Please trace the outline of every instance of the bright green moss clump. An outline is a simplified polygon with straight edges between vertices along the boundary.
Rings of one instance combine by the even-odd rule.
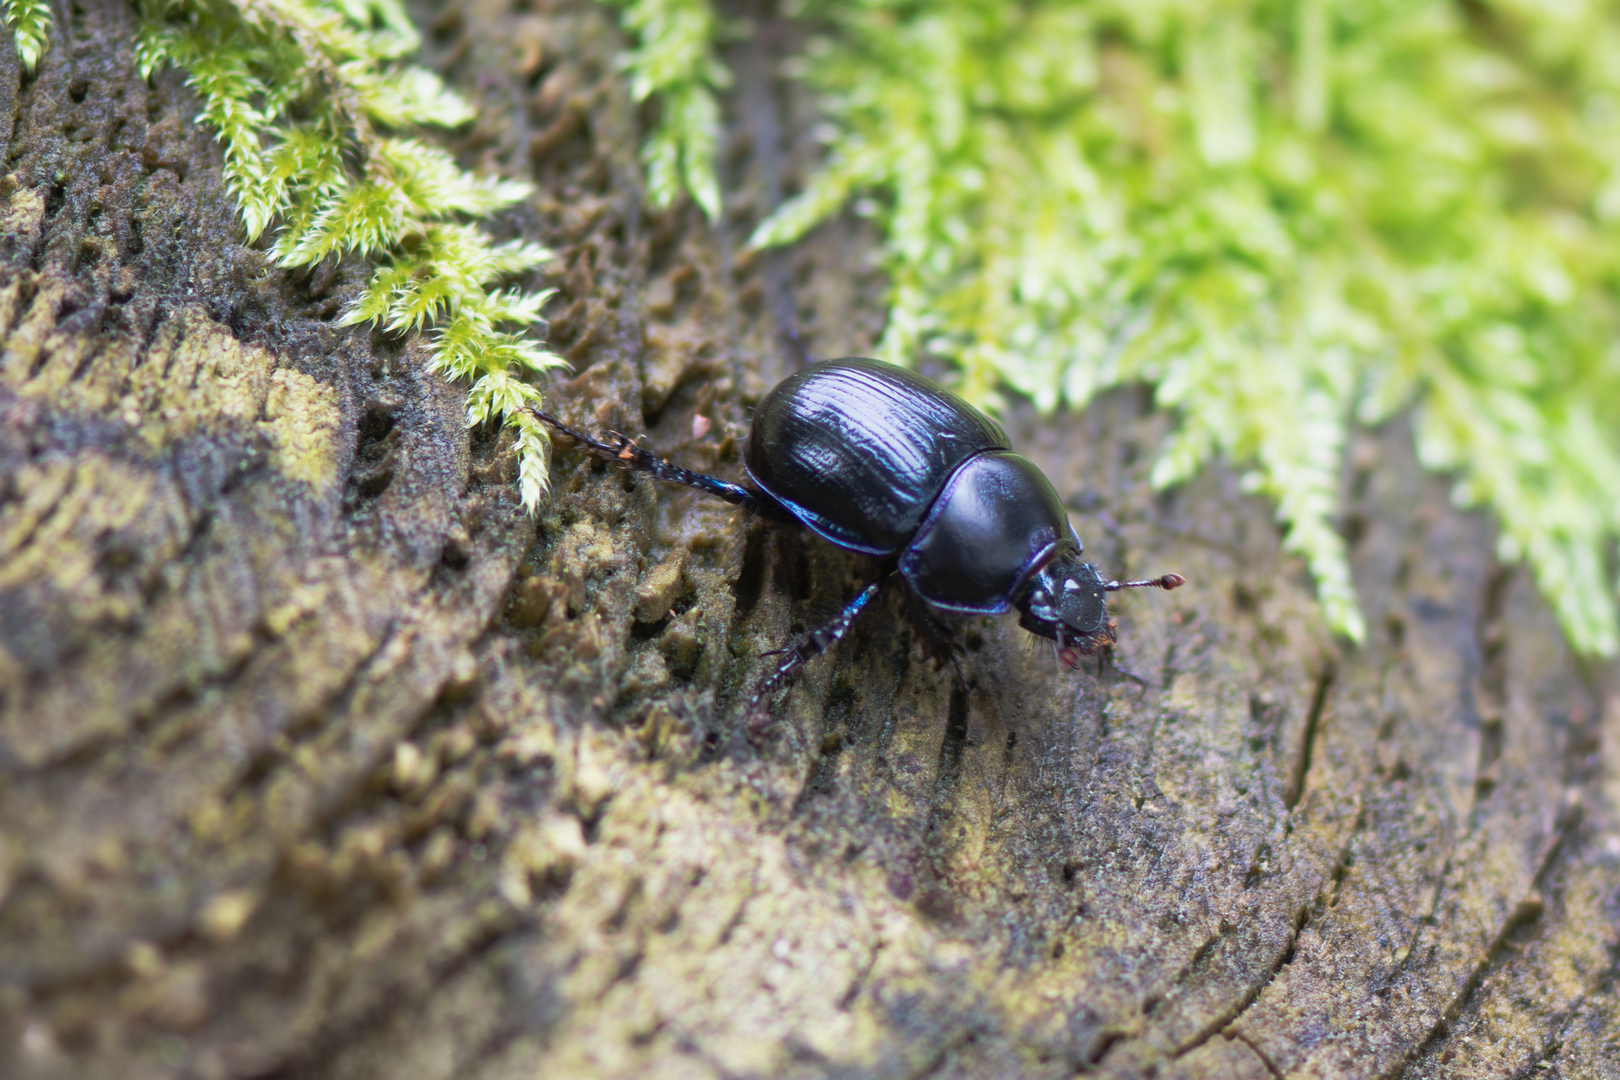
[[[52,22],[48,0],[4,0],[4,10],[6,22],[13,30],[16,47],[23,66],[30,72],[34,70],[47,45]]]
[[[711,54],[720,25],[707,0],[609,0],[622,9],[625,27],[637,36],[640,44],[622,57],[622,65],[631,78],[631,94],[638,103],[656,95],[661,119],[643,144],[642,159],[647,171],[648,197],[655,207],[666,208],[685,190],[713,221],[720,214],[720,192],[715,169],[715,152],[721,124],[714,91],[729,84],[729,73]]]
[[[1415,404],[1418,451],[1425,465],[1457,477],[1456,500],[1495,512],[1505,560],[1526,560],[1579,650],[1617,652],[1615,545],[1620,535],[1620,148],[1620,13],[1593,0],[1279,0],[1214,4],[1195,0],[802,0],[797,14],[827,29],[802,62],[832,121],[824,166],[805,190],[757,229],[755,244],[785,244],[850,203],[880,223],[893,293],[882,355],[904,363],[927,351],[956,360],[966,394],[989,405],[1004,384],[1050,408],[1128,381],[1148,381],[1181,421],[1152,474],[1161,486],[1188,478],[1217,453],[1251,466],[1248,484],[1275,499],[1289,548],[1307,559],[1331,624],[1358,641],[1364,634],[1336,518],[1347,424],[1376,423]]]

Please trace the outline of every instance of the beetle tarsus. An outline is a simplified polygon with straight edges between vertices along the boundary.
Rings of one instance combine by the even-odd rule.
[[[758,493],[736,484],[680,467],[645,450],[628,437],[618,432],[610,433],[611,442],[600,440],[566,425],[539,409],[528,407],[530,413],[556,431],[630,470],[645,472],[663,481],[700,490],[756,512],[763,513],[767,510]]]
[[[1114,658],[1111,649],[1102,651],[1099,655],[1099,682],[1101,677],[1103,665],[1101,659],[1104,654],[1108,657],[1107,666],[1117,674],[1138,684],[1143,694],[1149,689],[1149,684],[1145,678],[1130,670],[1120,666]]]
[[[556,432],[595,451],[614,458],[617,454],[617,448],[569,426],[547,413],[532,406],[525,406],[529,413]]]
[[[835,618],[806,634],[796,643],[764,655],[779,655],[784,657],[777,666],[759,685],[749,699],[745,713],[754,717],[766,701],[804,664],[834,647],[845,635],[854,621],[877,594],[882,583],[878,581],[866,586]]]
[[[1097,650],[1098,660],[1098,680],[1101,681],[1105,668],[1110,668],[1118,675],[1137,683],[1143,695],[1151,687],[1145,678],[1119,664],[1115,648],[1117,640],[1117,621],[1110,619],[1106,625],[1106,635]]]

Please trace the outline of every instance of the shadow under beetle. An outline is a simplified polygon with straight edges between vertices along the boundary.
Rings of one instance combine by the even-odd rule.
[[[783,660],[750,697],[750,713],[798,668],[839,641],[889,576],[898,573],[929,613],[998,614],[1016,607],[1023,628],[1054,641],[1059,657],[1069,668],[1116,640],[1104,594],[1134,587],[1176,588],[1186,580],[1176,573],[1138,581],[1103,581],[1093,566],[1081,560],[1082,547],[1051,484],[1032,462],[1011,451],[1005,431],[989,417],[920,374],[875,360],[851,358],[821,362],[778,383],[755,411],[744,459],[751,488],[686,470],[654,456],[620,433],[605,442],[570,428],[543,412],[531,410],[546,425],[626,467],[712,494],[765,516],[793,519],[837,546],[878,558],[884,570],[833,619],[782,651]]]

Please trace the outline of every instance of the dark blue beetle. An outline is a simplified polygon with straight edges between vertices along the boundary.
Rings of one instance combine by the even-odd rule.
[[[791,517],[833,544],[882,560],[883,575],[860,592],[837,617],[782,653],[785,659],[755,692],[750,710],[801,665],[837,642],[877,593],[882,580],[896,571],[931,612],[998,614],[1017,607],[1022,627],[1056,642],[1059,656],[1069,667],[1115,640],[1104,594],[1121,589],[1149,586],[1171,589],[1185,583],[1176,573],[1144,581],[1105,581],[1081,557],[1082,548],[1049,481],[1030,461],[1011,451],[1006,434],[993,420],[922,375],[871,359],[849,358],[818,363],[778,384],[756,409],[745,457],[752,489],[673,466],[615,432],[608,443],[580,433],[537,411],[536,415],[554,429],[634,470],[705,491],[768,516]]]

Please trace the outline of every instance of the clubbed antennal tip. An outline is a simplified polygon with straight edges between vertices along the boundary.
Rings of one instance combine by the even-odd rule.
[[[1107,582],[1104,586],[1105,591],[1117,591],[1130,588],[1147,587],[1158,587],[1167,590],[1174,589],[1186,583],[1186,579],[1181,574],[1169,573],[1153,579],[1128,581],[1124,582],[1114,581]]]

